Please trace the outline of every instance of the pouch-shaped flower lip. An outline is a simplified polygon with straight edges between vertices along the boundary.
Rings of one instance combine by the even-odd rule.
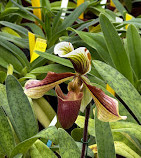
[[[25,89],[24,91],[27,96],[31,98],[36,99],[41,97],[49,90],[55,87],[56,85],[66,81],[73,78],[75,75],[75,73],[67,72],[69,73],[60,73],[48,72],[47,76],[42,80],[41,81],[37,80],[28,80],[25,85]]]
[[[58,99],[58,107],[57,114],[59,121],[64,129],[67,129],[71,127],[77,118],[79,111],[83,94],[82,92],[76,93],[72,91],[69,91],[67,95],[64,95],[60,87],[57,85],[55,89]]]

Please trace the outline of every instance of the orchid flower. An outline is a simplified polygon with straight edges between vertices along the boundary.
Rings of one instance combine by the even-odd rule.
[[[72,126],[76,119],[78,115],[83,97],[83,91],[86,87],[95,102],[97,109],[98,113],[97,115],[100,120],[105,122],[109,122],[116,121],[122,119],[126,119],[126,116],[120,116],[118,111],[118,101],[115,99],[107,95],[100,89],[94,86],[92,86],[89,80],[86,76],[86,75],[91,69],[91,55],[88,49],[84,47],[79,47],[81,48],[74,49],[73,45],[69,42],[60,42],[55,46],[54,51],[55,54],[61,57],[68,58],[71,62],[73,65],[75,72],[75,73],[68,72],[64,73],[62,73],[48,72],[46,77],[42,80],[28,80],[25,85],[25,93],[28,97],[36,99],[41,97],[49,90],[55,87],[56,95],[57,93],[58,103],[58,109],[57,113],[59,121],[61,124],[63,128],[69,128]],[[66,81],[71,79],[72,80],[68,85],[68,94],[66,95],[64,94],[59,86],[59,84]]]

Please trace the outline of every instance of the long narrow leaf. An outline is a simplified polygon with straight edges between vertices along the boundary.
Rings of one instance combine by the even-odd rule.
[[[68,29],[71,30],[72,30],[76,32],[80,37],[83,41],[93,48],[96,49],[102,59],[107,63],[111,65],[113,65],[113,64],[108,51],[107,48],[106,44],[102,35],[95,33],[91,33],[79,31],[72,29]]]
[[[23,89],[19,83],[14,76],[10,75],[9,74],[6,80],[6,89],[9,106],[15,123],[16,125],[16,133],[21,141],[25,140],[25,139],[29,138],[37,133],[38,130],[37,123],[34,116],[31,106],[28,99],[25,94],[24,95]]]
[[[73,69],[67,67],[59,64],[50,64],[45,66],[44,66],[33,69],[30,73],[35,74],[40,74],[45,73],[45,74],[50,71],[58,73],[69,72],[73,72]]]
[[[38,140],[32,145],[31,149],[30,147],[30,152],[31,158],[46,158],[44,157],[48,158],[46,157],[51,158],[57,158],[57,157],[53,151],[49,148],[48,149],[47,145],[45,145],[42,141]]]
[[[34,34],[36,34],[44,38],[45,38],[45,36],[41,28],[37,25],[33,23],[23,23],[22,26],[26,26],[30,28]]]
[[[58,29],[59,32],[61,32],[61,31],[66,29],[68,27],[72,25],[76,19],[80,16],[82,12],[84,12],[87,7],[88,7],[89,3],[87,0],[86,2],[82,4],[74,10],[72,14],[71,14],[66,18],[65,19],[62,24]]]
[[[126,104],[128,107],[134,114],[140,123],[141,121],[141,97],[140,95],[132,84],[120,73],[115,69],[108,65],[100,61],[93,61],[93,63],[96,69],[106,82],[107,83],[112,87],[119,96]]]
[[[13,0],[11,0],[11,2],[21,9],[21,10],[35,18],[42,26],[44,26],[43,22],[37,17],[29,11],[26,9],[21,5],[20,5]]]
[[[47,140],[49,139],[55,143],[56,145],[58,142],[58,132],[56,128],[57,127],[51,126],[53,127],[50,127],[41,131],[36,135],[30,138],[25,140],[17,145],[13,150],[11,154],[11,158],[15,157],[17,154],[21,153],[23,154],[27,152],[28,150],[32,145],[38,138],[42,138]]]
[[[7,41],[1,38],[0,45],[4,47],[13,53],[20,61],[23,65],[24,66],[28,66],[29,68],[29,63],[25,55],[21,50],[22,49],[20,49],[16,46],[10,42]]]
[[[116,7],[123,17],[124,17],[124,15],[127,11],[119,1],[120,0],[112,0]]]
[[[0,150],[2,150],[4,155],[10,156],[10,154],[13,149],[15,145],[13,133],[9,123],[5,114],[2,107],[0,105],[0,123],[1,121],[0,126]]]
[[[54,19],[53,21],[52,28],[52,32],[55,33],[58,27],[59,23],[61,23],[61,22],[60,18],[62,13],[62,8],[57,14]]]
[[[115,66],[117,70],[123,74],[132,84],[133,82],[133,76],[131,67],[127,54],[125,50],[122,42],[116,30],[112,24],[104,14],[101,14],[100,16],[100,20],[101,26],[104,36],[107,46],[110,55]]]
[[[17,37],[8,33],[2,32],[0,32],[0,40],[2,37],[2,39],[12,42],[16,45],[22,48],[29,48],[28,40],[26,39],[22,39],[24,38]]]
[[[101,158],[116,158],[115,150],[114,145],[114,143],[112,135],[110,126],[108,122],[103,122],[99,120],[98,120],[97,116],[97,112],[96,111],[95,122],[95,128],[96,140],[98,151],[98,157]]]
[[[41,52],[37,51],[36,51],[39,55],[47,59],[55,62],[68,67],[73,68],[72,64],[71,63],[68,59],[60,58],[60,57],[47,53],[49,54]]]
[[[58,129],[59,145],[59,149],[61,157],[64,158],[70,157],[70,155],[73,155],[73,158],[79,158],[80,156],[80,151],[78,147],[72,137],[64,130],[60,128]]]
[[[7,68],[8,64],[7,66],[6,63],[11,64],[13,65],[14,69],[20,73],[22,71],[23,67],[23,66],[19,60],[9,51],[3,47],[1,45],[0,48],[0,58],[4,59],[2,60],[2,64],[1,62],[0,64],[6,68]]]
[[[135,26],[131,25],[130,24],[127,30],[127,41],[128,51],[132,67],[138,79],[141,79],[141,51],[140,53],[141,49],[141,39],[139,34]]]
[[[4,21],[0,21],[0,24],[11,28],[17,31],[26,36],[28,36],[28,30],[21,26],[8,22]]]

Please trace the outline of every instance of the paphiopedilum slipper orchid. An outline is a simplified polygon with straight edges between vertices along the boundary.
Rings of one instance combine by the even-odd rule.
[[[55,54],[61,57],[68,58],[72,63],[74,67],[75,73],[68,72],[64,73],[60,73],[48,72],[47,76],[42,80],[30,80],[26,82],[25,87],[25,92],[28,97],[36,99],[41,97],[49,90],[55,87],[55,89],[58,99],[58,113],[57,111],[58,118],[63,128],[69,128],[72,126],[76,119],[78,115],[83,97],[83,92],[85,88],[86,88],[91,95],[95,102],[97,109],[98,113],[97,115],[100,120],[105,122],[109,122],[116,121],[122,119],[126,119],[126,116],[120,116],[118,111],[118,101],[115,99],[107,95],[100,89],[94,86],[92,86],[86,75],[91,69],[91,55],[88,49],[84,47],[81,47],[74,50],[73,45],[69,42],[60,42],[55,46],[54,51]],[[68,85],[68,94],[64,95],[60,87],[59,88],[59,84],[66,81],[72,79],[72,80]]]

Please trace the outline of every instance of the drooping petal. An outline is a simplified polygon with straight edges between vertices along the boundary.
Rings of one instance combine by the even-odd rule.
[[[81,112],[85,112],[84,111],[87,105],[91,102],[92,98],[92,96],[85,84],[83,86],[83,95],[84,95],[82,99],[80,110]]]
[[[64,95],[62,91],[58,85],[56,87],[56,91],[58,98],[58,109],[57,113],[58,117],[60,123],[64,129],[67,129],[71,127],[75,121],[78,115],[81,103],[82,97],[83,97],[83,93],[82,92],[76,93],[72,91],[69,91],[67,95]]]
[[[113,122],[121,119],[125,119],[128,117],[124,116],[121,116],[119,115],[118,102],[116,99],[112,98],[107,95],[100,89],[94,86],[90,85],[86,83],[85,83],[88,88],[90,91],[97,107],[98,115],[97,113],[98,119],[102,120],[100,121],[109,122]]]
[[[60,73],[48,72],[47,76],[42,80],[41,81],[39,80],[28,80],[25,85],[25,91],[24,91],[25,93],[28,97],[36,99],[41,97],[49,90],[55,87],[56,85],[68,80],[74,77],[76,75],[73,73]]]
[[[71,43],[69,42],[61,42],[57,44],[54,48],[54,54],[56,54],[60,56],[61,57],[65,57],[63,56],[69,53],[74,50],[74,49]]]

